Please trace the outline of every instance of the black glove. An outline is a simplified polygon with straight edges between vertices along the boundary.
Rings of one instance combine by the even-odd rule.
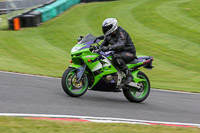
[[[104,52],[109,51],[109,47],[103,46],[102,48],[102,52],[103,50]]]
[[[98,53],[102,51],[101,48],[102,47],[96,46],[95,45],[95,49],[96,53]]]

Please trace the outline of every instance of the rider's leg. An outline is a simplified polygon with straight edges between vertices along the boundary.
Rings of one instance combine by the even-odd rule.
[[[113,59],[114,63],[116,66],[117,67],[121,70],[119,71],[123,71],[126,75],[126,78],[124,82],[124,84],[127,84],[131,82],[132,80],[133,82],[133,77],[124,60],[123,59],[124,56],[125,58],[126,54],[125,52],[120,52],[122,53],[117,53],[113,55]]]

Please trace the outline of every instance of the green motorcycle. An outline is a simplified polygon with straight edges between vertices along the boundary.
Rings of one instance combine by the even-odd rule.
[[[126,85],[122,83],[126,75],[122,72],[113,64],[112,60],[112,56],[115,51],[103,52],[100,50],[98,42],[103,39],[103,36],[97,37],[89,34],[85,37],[81,36],[78,40],[78,43],[72,48],[71,53],[71,59],[70,63],[74,63],[68,67],[63,74],[62,79],[62,86],[65,93],[72,97],[79,97],[83,95],[88,90],[102,91],[113,92],[119,92],[123,91],[124,96],[131,102],[136,102],[138,103],[144,101],[148,96],[150,92],[150,82],[147,76],[137,68],[143,67],[148,69],[152,69],[153,67],[152,65],[153,57],[149,56],[139,56],[135,59],[127,64],[128,68],[130,69],[132,74],[134,78],[132,82]]]

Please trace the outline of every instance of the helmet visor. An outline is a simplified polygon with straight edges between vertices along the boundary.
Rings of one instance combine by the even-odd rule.
[[[107,26],[102,26],[102,30],[105,35],[106,33],[106,32],[110,30],[113,26],[112,24]]]

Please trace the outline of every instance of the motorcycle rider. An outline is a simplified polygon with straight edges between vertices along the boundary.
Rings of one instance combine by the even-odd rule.
[[[105,36],[104,40],[101,45],[102,52],[103,51],[115,51],[115,53],[113,56],[112,60],[118,69],[126,74],[126,78],[124,82],[122,83],[126,84],[131,83],[129,82],[133,81],[133,77],[131,73],[126,64],[127,63],[134,60],[136,57],[136,50],[134,45],[129,35],[122,27],[118,27],[118,23],[116,18],[108,18],[103,21],[102,30]]]

